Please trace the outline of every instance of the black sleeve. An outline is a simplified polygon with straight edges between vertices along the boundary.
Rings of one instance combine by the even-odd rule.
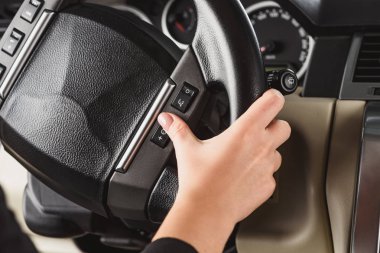
[[[166,253],[170,252],[187,253],[197,253],[197,252],[192,246],[187,243],[177,239],[169,238],[164,238],[153,242],[147,246],[143,252],[140,253]]]
[[[4,195],[0,186],[0,225],[1,223],[0,232],[0,253],[15,253],[13,252],[21,253],[37,253],[36,249],[29,238],[22,232],[12,212],[9,210],[7,208]]]

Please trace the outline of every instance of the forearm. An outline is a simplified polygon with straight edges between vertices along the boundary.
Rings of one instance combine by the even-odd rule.
[[[229,236],[232,232],[235,224],[233,222],[227,221],[226,217],[222,217],[220,212],[215,213],[215,210],[211,210],[205,206],[198,208],[190,203],[188,204],[184,202],[176,202],[175,204],[157,233],[154,239],[155,240],[162,238],[176,238],[188,243],[197,249],[198,252],[203,253],[221,253]]]

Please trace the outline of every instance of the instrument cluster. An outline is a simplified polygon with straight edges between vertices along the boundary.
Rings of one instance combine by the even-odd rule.
[[[265,65],[267,71],[286,69],[291,69],[296,73],[298,78],[302,78],[307,71],[314,46],[314,39],[300,23],[297,19],[292,16],[287,10],[283,8],[275,1],[256,1],[252,3],[244,3],[245,9],[257,36]],[[180,49],[185,50],[192,41],[196,31],[197,25],[197,14],[196,9],[192,0],[130,0],[125,4],[112,5],[115,7],[122,10],[128,11],[145,21],[155,26],[159,29],[175,43]]]

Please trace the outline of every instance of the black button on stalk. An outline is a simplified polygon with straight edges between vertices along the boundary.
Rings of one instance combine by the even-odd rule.
[[[181,91],[175,99],[172,104],[172,106],[178,110],[183,113],[187,113],[186,112],[195,98],[199,91],[198,90],[198,89],[186,83],[181,90]]]
[[[283,69],[285,70],[281,70],[271,71],[267,73],[267,83],[269,87],[269,88],[273,88],[279,90],[283,95],[287,95],[291,94],[295,92],[298,86],[298,79],[296,74],[292,70],[288,69]]]
[[[21,15],[21,19],[22,18],[28,22],[31,23],[34,21],[42,5],[42,2],[37,0],[31,0],[27,6],[24,9]]]
[[[2,49],[4,52],[11,56],[14,56],[17,50],[21,43],[24,36],[24,34],[16,30],[13,30],[10,37],[6,40]]]
[[[164,131],[162,127],[159,127],[156,131],[155,133],[151,139],[151,141],[157,145],[162,148],[165,148],[168,144],[170,139],[166,132]]]
[[[188,96],[182,92],[178,94],[178,95],[172,104],[172,106],[178,110],[183,113],[185,113],[189,107],[192,99],[190,96]]]

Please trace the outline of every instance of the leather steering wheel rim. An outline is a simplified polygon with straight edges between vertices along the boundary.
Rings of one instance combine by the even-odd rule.
[[[245,112],[248,108],[267,88],[264,73],[264,69],[258,41],[249,19],[240,1],[198,0],[194,0],[197,9],[198,19],[198,25],[195,37],[191,45],[196,55],[204,76],[206,85],[218,84],[223,86],[227,91],[229,98],[230,113],[232,122]]]

